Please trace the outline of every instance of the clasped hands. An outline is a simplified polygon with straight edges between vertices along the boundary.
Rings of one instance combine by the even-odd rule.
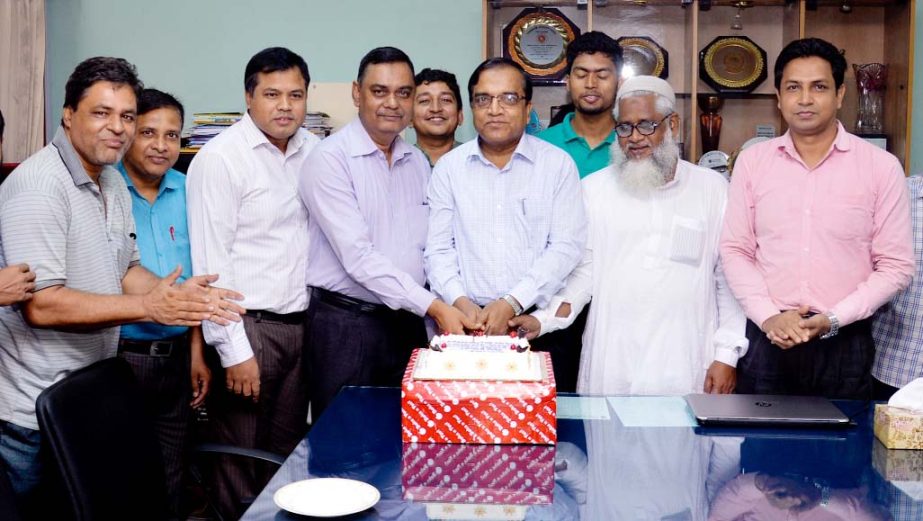
[[[766,334],[771,343],[783,349],[789,349],[799,344],[805,343],[828,332],[831,326],[828,316],[819,313],[809,317],[810,308],[806,305],[802,305],[798,309],[784,311],[767,319],[761,326],[762,331]]]
[[[234,301],[243,299],[243,295],[231,290],[210,286],[220,278],[217,274],[202,275],[191,277],[182,283],[176,284],[183,270],[178,266],[172,273],[161,279],[141,298],[147,317],[160,324],[176,326],[198,326],[203,321],[208,320],[220,325],[227,325],[241,320],[240,315],[247,311]]]
[[[515,313],[511,305],[503,299],[498,299],[482,308],[466,297],[460,297],[451,306],[439,300],[434,300],[427,312],[436,321],[439,331],[451,334],[463,334],[480,331],[488,335],[505,335],[509,330],[509,324]]]

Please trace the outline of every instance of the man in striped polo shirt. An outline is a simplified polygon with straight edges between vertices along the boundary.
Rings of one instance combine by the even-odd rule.
[[[41,499],[37,489],[41,475],[39,452],[40,440],[34,401],[43,390],[75,370],[116,354],[120,323],[153,322],[170,325],[197,326],[205,319],[226,323],[244,310],[227,299],[240,297],[236,293],[207,286],[216,276],[191,277],[182,285],[174,284],[182,271],[178,268],[162,280],[139,265],[131,200],[124,181],[112,165],[120,159],[134,137],[137,97],[141,84],[133,65],[122,59],[98,57],[80,63],[67,82],[61,126],[50,144],[26,160],[0,187],[0,263],[8,265],[27,262],[36,273],[34,297],[21,305],[0,308],[0,457],[27,518]]]

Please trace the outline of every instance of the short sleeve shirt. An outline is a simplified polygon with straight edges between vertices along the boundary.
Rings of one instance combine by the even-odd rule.
[[[122,177],[115,168],[108,166],[100,173],[98,185],[89,177],[64,130],[60,127],[52,142],[20,165],[0,187],[0,264],[5,265],[27,263],[36,272],[36,291],[58,285],[89,293],[117,295],[122,293],[121,282],[128,269],[139,262],[130,198]],[[30,429],[38,429],[35,417],[35,400],[43,390],[75,370],[116,354],[119,328],[110,327],[77,333],[53,329],[34,329],[25,322],[19,306],[0,307],[0,419]]]
[[[592,173],[607,167],[610,163],[610,148],[616,138],[614,128],[603,142],[591,149],[586,140],[574,131],[573,126],[574,113],[569,113],[562,122],[543,131],[536,136],[566,151],[575,162],[581,179]]]

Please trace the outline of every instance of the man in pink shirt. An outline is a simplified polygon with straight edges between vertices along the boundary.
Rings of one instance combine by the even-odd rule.
[[[908,195],[901,165],[894,156],[847,132],[836,116],[845,95],[844,74],[847,63],[835,46],[823,40],[812,38],[792,42],[783,49],[774,65],[778,106],[789,128],[783,136],[748,148],[738,158],[733,173],[720,248],[727,281],[748,316],[749,353],[738,362],[738,393],[823,395],[828,397],[866,399],[871,397],[870,369],[875,354],[868,318],[911,280],[914,268]]]

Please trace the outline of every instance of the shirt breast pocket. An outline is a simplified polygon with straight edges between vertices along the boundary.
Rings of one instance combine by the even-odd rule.
[[[696,266],[701,262],[703,256],[705,243],[705,229],[703,220],[679,216],[675,216],[672,224],[669,247],[669,256],[670,260],[681,263]]]
[[[865,243],[869,242],[872,234],[873,218],[870,209],[872,205],[868,202],[864,196],[850,194],[831,198],[831,210],[817,217],[823,223],[819,228],[823,230],[825,234],[844,242],[860,242]]]

